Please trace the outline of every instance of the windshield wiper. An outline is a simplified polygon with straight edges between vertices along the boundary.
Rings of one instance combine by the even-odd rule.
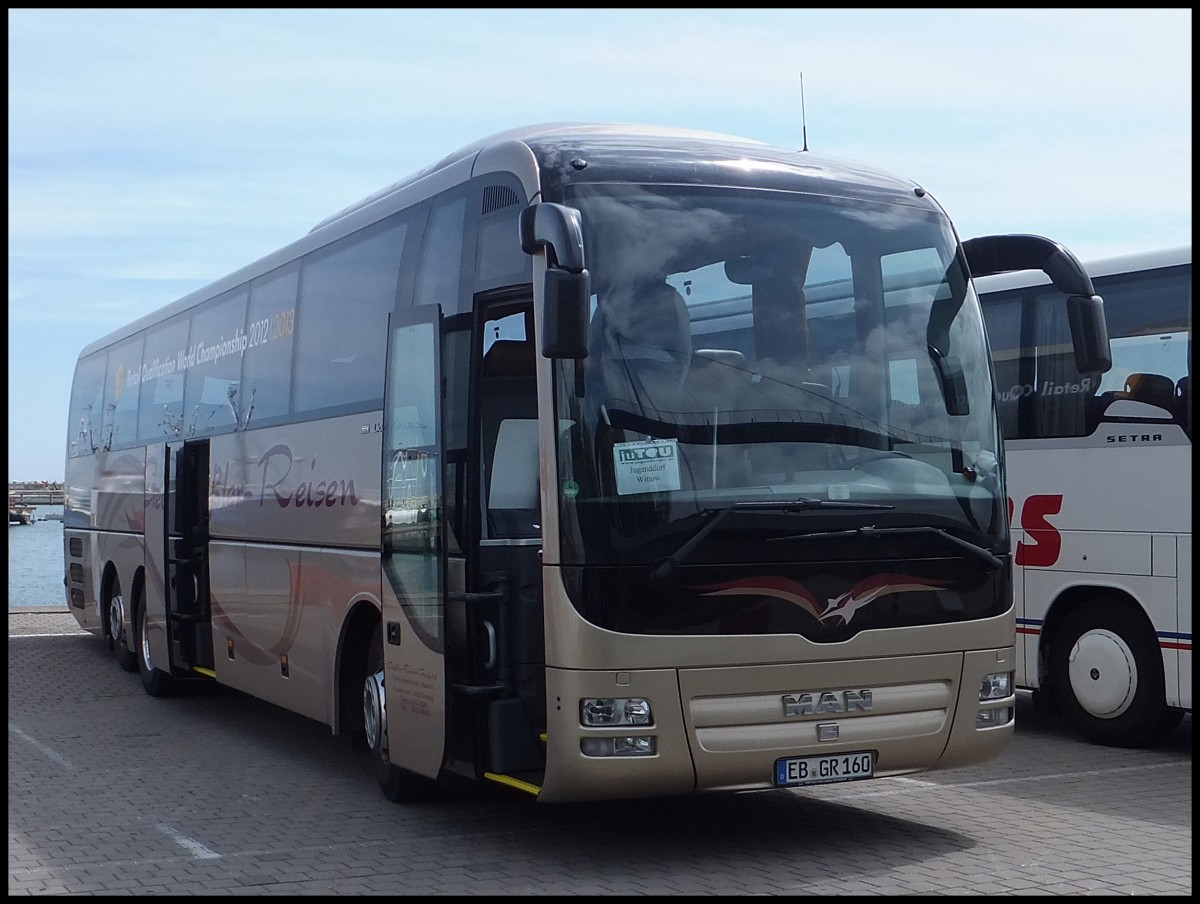
[[[777,501],[736,502],[721,508],[707,508],[699,511],[706,519],[689,538],[672,554],[664,558],[651,573],[651,578],[657,581],[665,580],[680,565],[685,563],[692,553],[719,524],[733,511],[768,511],[797,512],[818,509],[879,510],[893,509],[893,505],[860,502],[824,500],[804,497],[789,501]]]
[[[883,527],[867,526],[865,527],[834,531],[811,532],[768,538],[768,542],[773,542],[802,539],[860,536],[867,537],[887,535],[916,534],[933,534],[943,539],[983,565],[988,572],[994,572],[1003,567],[1003,561],[985,548],[965,540],[936,527],[929,526]]]

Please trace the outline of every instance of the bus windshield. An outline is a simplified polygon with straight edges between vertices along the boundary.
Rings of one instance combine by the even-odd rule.
[[[867,528],[925,525],[992,552],[1007,552],[1007,524],[991,366],[980,312],[948,219],[924,206],[764,191],[750,192],[691,186],[588,184],[569,187],[566,202],[580,210],[594,294],[587,359],[555,361],[559,445],[558,468],[563,564],[650,564],[676,551],[717,512],[747,512],[708,527],[723,540],[689,547],[688,558],[697,562],[804,559],[806,551],[772,537],[848,534]],[[829,545],[804,544],[813,556],[831,556]]]

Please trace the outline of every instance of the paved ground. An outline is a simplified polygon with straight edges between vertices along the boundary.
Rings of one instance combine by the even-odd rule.
[[[1015,742],[999,760],[983,766],[901,779],[788,791],[583,805],[544,805],[502,788],[456,793],[431,805],[397,806],[385,800],[373,784],[366,759],[320,725],[222,688],[162,701],[145,696],[137,676],[121,672],[100,641],[77,630],[69,613],[41,610],[9,614],[9,895],[108,894],[750,895],[1083,894],[1192,895],[1192,744],[1190,715],[1163,746],[1146,752],[1092,746],[1037,715],[1022,697]]]

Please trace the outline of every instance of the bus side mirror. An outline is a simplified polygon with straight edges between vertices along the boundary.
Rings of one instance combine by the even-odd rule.
[[[590,276],[587,269],[578,274],[559,269],[550,269],[545,272],[542,345],[541,352],[544,357],[581,360],[588,356],[588,319],[590,303]]]
[[[984,236],[963,241],[962,246],[972,278],[1025,269],[1041,269],[1061,292],[1067,295],[1066,304],[1077,369],[1082,373],[1110,371],[1112,363],[1102,299],[1095,294],[1091,279],[1076,257],[1060,244],[1042,236],[1017,234]]]
[[[1067,299],[1067,314],[1072,339],[1077,370],[1081,373],[1108,372],[1112,366],[1111,352],[1102,299],[1098,296],[1069,295]]]
[[[545,248],[548,255],[548,268],[565,270],[575,273],[583,272],[585,265],[580,211],[563,205],[544,202],[531,205],[521,211],[519,225],[522,248],[525,253],[532,255]]]
[[[579,210],[559,204],[545,202],[531,205],[521,211],[519,227],[523,251],[532,255],[545,248],[547,259],[543,296],[543,327],[541,352],[544,357],[580,360],[587,357],[587,328],[590,305],[590,276],[585,267],[581,217]]]

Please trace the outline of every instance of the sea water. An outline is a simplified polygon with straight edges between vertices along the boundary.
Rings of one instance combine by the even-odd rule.
[[[62,506],[33,506],[36,520],[28,524],[9,525],[7,557],[9,609],[36,606],[66,608],[66,600],[64,584],[63,536]]]

